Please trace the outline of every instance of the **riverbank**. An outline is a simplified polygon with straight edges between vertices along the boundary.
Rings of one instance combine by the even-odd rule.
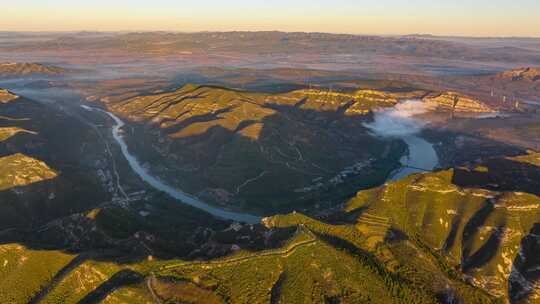
[[[118,116],[105,110],[93,107],[83,105],[82,107],[86,110],[91,111],[99,111],[111,117],[115,123],[112,129],[112,134],[114,139],[120,147],[123,155],[128,162],[133,171],[144,181],[154,188],[167,194],[183,203],[205,211],[219,218],[241,222],[250,223],[260,223],[261,217],[245,213],[230,211],[214,207],[189,194],[182,191],[169,185],[158,178],[150,174],[142,165],[135,156],[130,153],[122,134],[122,128],[125,124]]]
[[[415,100],[409,100],[401,103],[393,108],[380,110],[375,113],[373,122],[364,125],[373,132],[373,135],[391,139],[399,139],[403,141],[407,144],[407,154],[401,158],[402,167],[391,174],[388,180],[395,181],[403,178],[412,174],[432,171],[439,163],[439,158],[436,151],[431,143],[422,138],[420,134],[427,122],[416,117],[426,112],[427,110],[423,102]]]
[[[401,161],[402,167],[390,176],[388,180],[395,181],[403,178],[412,174],[433,171],[439,162],[438,154],[431,143],[418,136],[406,136],[401,139],[408,145],[408,153],[402,157]]]
[[[207,212],[219,218],[248,223],[256,223],[260,222],[261,217],[243,212],[237,212],[221,208],[217,206],[204,202],[199,198],[187,193],[176,187],[164,181],[149,171],[137,157],[130,153],[127,142],[122,133],[122,129],[126,124],[116,115],[103,109],[82,105],[83,108],[89,111],[98,111],[110,117],[114,122],[112,129],[112,134],[114,139],[120,147],[123,156],[127,161],[131,169],[144,181],[152,187],[158,190],[166,193],[172,197],[186,204]],[[415,134],[422,128],[417,128],[417,121],[406,115],[405,118],[399,115],[397,120],[393,118],[389,121],[386,121],[386,116],[390,114],[390,118],[394,116],[393,110],[388,110],[391,112],[377,112],[375,119],[375,124],[379,123],[382,116],[384,128],[388,122],[390,127],[399,129],[401,131],[409,129],[415,130],[414,134],[406,132],[392,135],[393,139],[401,139],[407,146],[408,153],[401,158],[402,167],[391,174],[388,180],[395,180],[400,179],[414,173],[429,171],[433,170],[438,163],[438,159],[437,154],[430,143]]]

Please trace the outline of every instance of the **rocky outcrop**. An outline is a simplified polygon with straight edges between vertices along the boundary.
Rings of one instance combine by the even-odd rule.
[[[326,107],[328,109],[336,110],[339,108],[344,110],[344,114],[348,116],[361,115],[368,115],[374,108],[383,107],[391,107],[397,104],[401,98],[399,95],[377,90],[373,90],[365,89],[350,93],[328,91],[315,89],[311,89],[307,90],[298,90],[292,93],[298,98],[306,98],[320,105],[318,108]],[[333,104],[336,108],[332,108]]]
[[[434,94],[429,94],[425,97],[423,99],[429,109],[434,110],[450,111],[455,112],[472,113],[495,112],[492,108],[486,104],[472,97],[467,96],[460,93],[454,92],[444,92],[442,93]]]
[[[540,68],[536,68],[526,67],[527,68],[522,68],[503,72],[498,74],[497,76],[501,78],[510,79],[513,81],[518,81],[522,80],[531,81],[540,81]]]
[[[4,89],[0,89],[0,103],[5,104],[6,104],[19,98],[18,96]]]

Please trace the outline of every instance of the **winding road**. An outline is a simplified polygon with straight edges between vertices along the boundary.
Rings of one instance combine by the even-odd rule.
[[[311,238],[295,243],[291,244],[285,248],[280,250],[273,250],[264,252],[256,253],[251,255],[236,257],[232,257],[224,260],[204,261],[192,262],[188,262],[166,265],[160,268],[160,271],[169,270],[177,268],[182,268],[186,267],[206,265],[207,266],[221,267],[227,265],[242,262],[253,259],[262,257],[277,256],[284,258],[288,257],[301,247],[308,246],[315,244],[317,240],[316,236],[308,229],[303,226],[297,226],[299,227],[296,233],[298,235],[302,231],[309,235]]]

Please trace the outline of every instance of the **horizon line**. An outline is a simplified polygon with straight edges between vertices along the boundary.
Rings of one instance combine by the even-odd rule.
[[[449,34],[441,35],[426,33],[394,34],[355,33],[351,32],[334,32],[312,31],[295,31],[273,30],[208,30],[192,31],[170,30],[53,30],[49,31],[45,30],[0,30],[0,33],[46,33],[50,34],[61,33],[115,33],[119,33],[123,34],[130,33],[165,33],[186,34],[209,33],[277,33],[292,34],[296,33],[309,34],[322,34],[339,35],[362,36],[385,37],[396,37],[441,38],[461,38],[484,39],[540,39],[540,36],[525,36],[513,35],[497,36]]]

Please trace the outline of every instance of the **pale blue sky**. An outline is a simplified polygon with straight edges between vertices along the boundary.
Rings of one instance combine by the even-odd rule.
[[[191,1],[157,0],[144,1],[140,0],[18,0],[2,4],[0,8],[3,12],[0,21],[0,30],[164,30],[187,31],[214,30],[269,30],[343,32],[348,33],[381,34],[429,33],[443,35],[506,36],[540,36],[540,0],[516,0],[512,1],[494,0],[478,0],[474,1],[456,0],[451,1],[433,0],[376,0],[372,1],[350,0],[274,0],[270,1],[254,0],[250,1],[242,0],[195,0]]]

